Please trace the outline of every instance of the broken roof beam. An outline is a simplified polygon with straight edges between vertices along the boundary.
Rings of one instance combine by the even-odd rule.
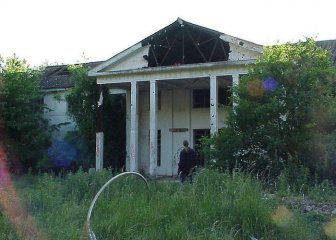
[[[172,43],[172,44],[168,50],[167,49],[166,53],[162,59],[160,66],[162,66],[166,58],[174,45],[174,44],[176,40],[176,38],[175,38]]]
[[[168,48],[172,46],[171,45],[167,37],[167,35],[165,38],[168,44]]]
[[[226,59],[227,61],[229,58],[228,54],[226,52],[225,48],[223,44],[223,41],[220,41],[220,45],[222,49]]]
[[[159,66],[159,64],[156,56],[155,53],[154,49],[155,45],[151,47],[151,49],[156,65],[157,66]]]
[[[202,42],[198,43],[198,45],[202,45],[212,41],[216,39],[218,39],[218,37],[213,37],[211,38],[206,40]]]
[[[217,46],[219,39],[220,38],[217,38],[215,43],[214,44],[214,45],[209,58],[209,62],[211,62],[214,54],[215,52],[215,50]]]
[[[183,27],[181,33],[182,31],[182,64],[186,63],[185,62],[185,45],[184,47],[185,41],[185,34],[184,29]]]
[[[208,62],[205,57],[201,50],[200,49],[198,45],[194,40],[189,31],[187,31],[187,33],[190,39],[194,45],[198,52],[201,56],[204,62]]]

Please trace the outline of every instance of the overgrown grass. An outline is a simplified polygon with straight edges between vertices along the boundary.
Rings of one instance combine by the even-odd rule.
[[[307,216],[294,209],[281,205],[277,197],[265,198],[260,182],[251,177],[238,172],[233,174],[219,173],[214,171],[202,170],[196,177],[193,184],[182,185],[173,181],[149,181],[149,196],[144,184],[133,176],[118,179],[101,195],[93,211],[92,222],[92,227],[98,239],[226,239],[249,239],[253,236],[257,239],[329,239],[325,235],[323,222],[328,222],[330,218],[324,218],[317,222],[316,217]],[[47,174],[36,176],[28,175],[17,180],[15,185],[21,200],[36,221],[38,226],[47,239],[88,239],[85,228],[86,215],[92,199],[101,186],[112,177],[111,171],[105,171],[87,173],[80,171],[75,174],[69,174],[62,178]],[[0,214],[0,239],[19,239],[7,216]]]

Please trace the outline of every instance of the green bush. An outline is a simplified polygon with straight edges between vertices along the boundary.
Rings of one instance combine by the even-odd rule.
[[[22,171],[26,171],[30,168],[37,169],[44,169],[50,167],[50,162],[47,156],[47,149],[51,141],[51,132],[57,128],[57,126],[51,126],[48,121],[43,116],[44,112],[48,110],[43,103],[43,96],[40,90],[40,81],[41,73],[38,69],[34,69],[29,66],[26,61],[21,60],[14,55],[12,58],[7,59],[6,63],[2,66],[0,65],[0,70],[1,94],[3,98],[3,107],[2,105],[4,123],[8,137],[7,141],[10,141],[10,145],[15,148],[15,154],[8,156],[9,167],[14,171],[18,172]]]
[[[329,52],[318,47],[311,38],[301,42],[267,47],[258,61],[250,67],[248,74],[241,79],[238,86],[232,87],[238,98],[232,97],[236,104],[229,112],[226,123],[226,127],[204,145],[211,166],[221,170],[227,170],[231,171],[237,168],[276,179],[285,168],[290,168],[294,165],[297,170],[302,166],[308,169],[311,177],[316,175],[321,179],[327,178],[336,180],[335,170],[336,166],[336,153],[335,149],[336,135],[336,123],[335,118],[336,114],[335,83],[336,70]]]

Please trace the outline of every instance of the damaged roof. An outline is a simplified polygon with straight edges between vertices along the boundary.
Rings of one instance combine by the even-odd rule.
[[[229,57],[230,49],[229,42],[223,40],[219,37],[223,34],[217,31],[196,25],[183,20],[179,18],[174,22],[163,29],[155,33],[141,41],[142,46],[150,45],[147,58],[148,62],[148,67],[177,65],[182,64],[204,63],[208,62],[227,61]]]
[[[229,55],[232,51],[229,44],[235,44],[241,47],[260,52],[262,52],[262,46],[254,43],[231,36],[218,31],[194,24],[179,18],[176,21],[164,28],[141,41],[142,46],[150,45],[148,56],[144,56],[148,62],[148,67],[164,66],[168,66],[184,64],[205,63],[211,62],[228,61],[229,59]]]
[[[198,64],[214,62],[224,62],[232,59],[230,54],[233,50],[237,52],[237,47],[259,54],[263,52],[263,46],[207,28],[188,22],[178,18],[177,20],[146,38],[114,56],[90,71],[88,75],[96,76],[96,73],[107,70],[111,66],[120,62],[124,59],[140,52],[145,54],[136,57],[145,59],[145,63],[133,67],[136,69],[149,67],[176,66],[186,64]],[[140,50],[145,48],[147,52]]]
[[[84,64],[90,71],[88,76],[97,76],[106,72],[104,71],[111,71],[107,68],[134,54],[143,61],[137,66],[133,61],[129,61],[135,69],[166,66],[177,66],[187,64],[199,64],[235,60],[231,58],[233,53],[239,49],[243,48],[248,51],[256,53],[253,57],[258,56],[262,54],[263,46],[207,28],[188,22],[179,18],[169,25],[109,59],[101,62],[93,62]],[[41,88],[44,90],[64,89],[73,87],[73,83],[67,65],[60,65],[56,66],[47,66],[41,80]],[[328,40],[326,41],[317,41],[317,45],[331,52],[335,66],[336,64],[336,40]],[[124,70],[122,69],[117,69],[116,72]]]
[[[44,71],[42,75],[40,83],[41,89],[46,90],[65,89],[70,88],[74,86],[73,82],[71,80],[71,75],[68,69],[68,65],[56,65],[54,66],[47,66]],[[98,62],[83,63],[85,64],[82,64],[90,69],[91,69],[101,63],[99,60]]]

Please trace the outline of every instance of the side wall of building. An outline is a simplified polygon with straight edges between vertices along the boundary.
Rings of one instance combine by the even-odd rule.
[[[59,130],[60,131],[55,131],[53,134],[53,138],[56,139],[63,139],[68,131],[74,130],[76,126],[72,119],[67,115],[67,111],[68,107],[67,103],[65,99],[67,92],[66,90],[61,90],[63,91],[47,92],[44,97],[44,102],[49,110],[45,111],[44,116],[44,117],[50,121],[50,124],[59,124],[66,123],[66,125],[61,126]]]

